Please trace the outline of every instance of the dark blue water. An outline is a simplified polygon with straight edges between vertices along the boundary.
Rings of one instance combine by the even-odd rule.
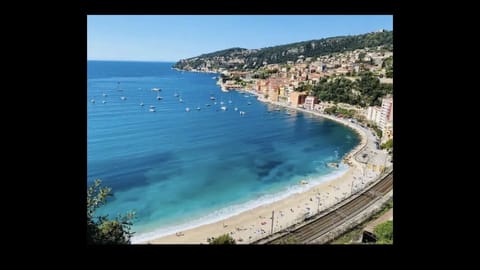
[[[222,93],[213,77],[217,74],[182,72],[171,69],[173,63],[88,61],[88,137],[88,184],[98,177],[113,189],[114,195],[99,213],[113,215],[131,210],[137,213],[134,229],[137,233],[135,239],[143,239],[168,233],[176,228],[207,223],[280,198],[306,187],[297,184],[302,179],[309,179],[309,186],[324,180],[344,171],[325,166],[325,162],[340,162],[342,157],[360,142],[358,137],[352,130],[330,120],[292,111],[288,114],[284,108],[277,112],[273,106],[261,103],[247,93],[234,92]],[[157,94],[152,88],[160,88],[161,101],[156,99]],[[156,112],[149,112],[150,105],[156,106]],[[226,111],[219,109],[223,100]],[[210,98],[213,94],[216,98],[217,105]]]

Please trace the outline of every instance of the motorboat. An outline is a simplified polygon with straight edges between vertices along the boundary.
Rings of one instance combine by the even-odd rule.
[[[327,163],[327,166],[333,168],[338,168],[339,166],[339,164],[334,162],[329,162],[331,163]]]

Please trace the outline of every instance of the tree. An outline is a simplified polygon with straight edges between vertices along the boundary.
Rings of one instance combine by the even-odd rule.
[[[388,150],[392,148],[393,148],[393,139],[390,139],[388,140],[383,144],[381,146],[382,149],[386,149]]]
[[[387,222],[377,225],[374,229],[374,233],[377,237],[377,242],[375,243],[382,244],[393,244],[393,221],[387,221]]]
[[[209,244],[214,245],[222,245],[220,244],[229,245],[236,244],[235,240],[228,234],[226,234],[213,238],[213,237],[208,239]]]
[[[327,108],[323,111],[327,114],[335,114],[337,110],[337,107],[335,106],[333,106],[331,107]]]
[[[101,206],[105,204],[108,196],[111,196],[111,188],[107,187],[101,187],[101,179],[96,179],[93,185],[88,188],[87,193],[87,244],[130,244],[130,240],[134,233],[131,230],[135,213],[129,212],[125,215],[120,215],[116,218],[110,221],[107,216],[95,216],[95,211]]]

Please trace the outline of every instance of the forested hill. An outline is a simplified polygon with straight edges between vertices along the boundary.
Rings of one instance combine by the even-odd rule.
[[[382,46],[389,50],[393,49],[393,31],[384,31],[352,36],[347,36],[333,37],[316,40],[305,41],[301,42],[258,49],[250,50],[242,48],[233,48],[201,55],[200,56],[181,60],[174,65],[176,68],[188,70],[194,69],[198,70],[203,69],[215,70],[219,68],[232,69],[250,69],[259,67],[265,64],[285,63],[288,61],[296,61],[303,56],[305,58],[319,56],[365,48],[374,48]]]

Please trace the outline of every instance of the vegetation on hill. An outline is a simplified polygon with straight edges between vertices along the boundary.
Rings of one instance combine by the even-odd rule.
[[[87,191],[87,244],[130,244],[130,240],[133,235],[131,231],[131,226],[133,225],[134,213],[130,212],[125,215],[121,215],[114,219],[108,219],[108,216],[95,216],[95,211],[101,206],[105,204],[108,196],[111,196],[111,188],[105,187],[101,187],[101,180],[97,179],[92,186],[89,187]]]
[[[290,61],[296,61],[301,58],[315,57],[370,47],[370,48],[382,46],[387,50],[392,50],[393,46],[393,31],[385,31],[352,36],[343,36],[326,38],[270,47],[254,50],[250,50],[242,48],[232,48],[202,55],[195,57],[181,60],[173,66],[180,69],[199,69],[203,67],[233,69],[256,69],[266,64],[283,63]]]
[[[391,56],[387,58],[383,61],[382,68],[385,68],[385,76],[388,78],[393,78],[393,56]]]
[[[382,84],[376,75],[370,72],[361,72],[358,79],[356,81],[352,81],[342,76],[331,79],[322,78],[313,88],[311,93],[323,101],[331,101],[337,103],[346,103],[354,105],[358,105],[363,107],[368,106],[380,106],[382,97],[388,94],[393,94],[393,88],[392,84]],[[295,90],[297,91],[304,91],[305,89],[300,87]]]

